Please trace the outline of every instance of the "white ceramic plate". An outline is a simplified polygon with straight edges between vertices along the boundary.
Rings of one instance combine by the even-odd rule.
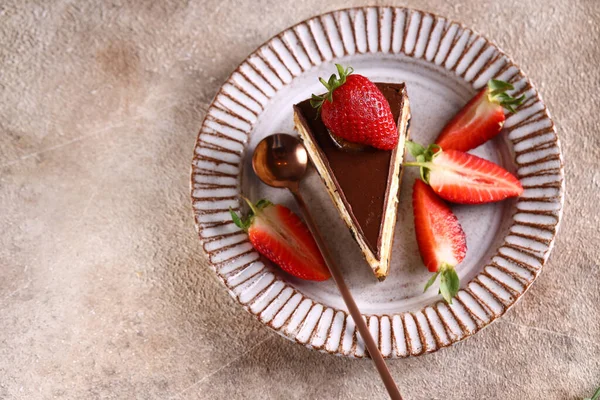
[[[442,301],[435,287],[423,294],[423,287],[430,275],[419,258],[414,231],[411,204],[411,188],[418,171],[409,168],[404,175],[391,271],[384,283],[376,280],[333,206],[319,178],[312,169],[302,188],[336,260],[340,263],[352,291],[384,356],[394,358],[433,352],[471,335],[502,315],[520,298],[537,277],[550,254],[561,217],[564,188],[561,150],[553,122],[538,93],[519,68],[495,44],[460,24],[434,15],[408,9],[372,7],[343,10],[314,17],[280,33],[250,55],[225,82],[208,111],[198,137],[192,168],[192,199],[198,233],[211,265],[232,296],[259,320],[287,338],[322,351],[356,357],[366,356],[364,346],[333,282],[315,283],[295,279],[259,257],[246,238],[230,221],[229,207],[239,212],[241,193],[255,201],[262,197],[296,208],[286,191],[265,187],[253,174],[250,161],[254,147],[263,137],[278,132],[294,133],[291,105],[323,90],[317,78],[330,76],[337,62],[377,82],[406,82],[412,110],[411,139],[426,144],[434,141],[442,126],[492,77],[508,81],[514,84],[513,96],[526,95],[526,100],[516,114],[508,116],[503,134],[472,152],[504,166],[518,175],[525,189],[521,198],[490,205],[453,207],[467,235],[468,256],[457,268],[462,288],[451,307]]]

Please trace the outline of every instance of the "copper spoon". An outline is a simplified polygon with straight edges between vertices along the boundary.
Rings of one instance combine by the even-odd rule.
[[[402,400],[400,393],[368,328],[344,280],[340,270],[333,260],[319,232],[299,191],[299,184],[307,169],[308,159],[305,147],[296,137],[286,134],[275,134],[265,138],[259,143],[254,152],[252,162],[253,168],[257,176],[267,185],[279,188],[286,188],[291,192],[299,206],[310,230],[320,250],[332,276],[354,321],[372,359],[392,400]]]

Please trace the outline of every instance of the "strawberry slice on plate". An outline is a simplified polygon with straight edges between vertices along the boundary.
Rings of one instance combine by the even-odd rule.
[[[240,218],[237,214],[230,210],[233,222],[240,228],[248,233],[249,239],[256,250],[290,274],[302,279],[316,281],[323,281],[331,278],[329,271],[315,241],[308,228],[301,219],[288,208],[282,205],[276,205],[264,199],[252,204],[249,200],[245,199],[249,205],[251,210],[245,219]]]
[[[479,146],[500,133],[505,121],[504,108],[513,114],[516,107],[520,105],[525,98],[524,94],[516,99],[505,92],[515,89],[511,84],[498,80],[490,80],[486,88],[481,91],[467,103],[465,107],[445,126],[435,142],[445,150],[457,150],[465,152]]]
[[[413,187],[413,203],[415,230],[418,245],[422,260],[430,272],[435,273],[427,283],[425,287],[425,292],[440,275],[440,292],[445,300],[450,304],[460,288],[459,278],[454,267],[463,261],[467,250],[465,234],[457,218],[446,204],[434,193],[433,189],[417,178]]]
[[[436,194],[448,201],[461,204],[481,204],[499,201],[507,198],[520,196],[523,191],[523,187],[517,178],[503,168],[489,161],[470,154],[454,150],[443,150],[438,144],[433,144],[426,148],[416,142],[407,142],[407,148],[417,161],[404,163],[405,166],[417,166],[421,168],[421,177],[424,182],[428,183]]]
[[[388,102],[383,94],[374,83],[364,76],[356,74],[352,75],[353,69],[349,67],[345,69],[337,63],[338,77],[333,73],[327,82],[320,77],[321,83],[325,86],[328,92],[322,96],[312,95],[311,105],[319,110],[322,121],[336,140],[341,139],[352,143],[371,146],[383,150],[392,150],[398,145],[399,133]]]

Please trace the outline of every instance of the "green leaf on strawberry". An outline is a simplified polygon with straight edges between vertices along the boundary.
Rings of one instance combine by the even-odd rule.
[[[452,299],[458,292],[460,288],[460,281],[458,275],[453,266],[447,265],[441,268],[440,279],[440,292],[445,300],[448,304],[452,304]]]
[[[406,141],[405,145],[407,149],[411,155],[416,158],[426,152],[426,148],[420,144],[416,142],[410,141]]]
[[[233,210],[231,207],[230,210],[229,209],[233,221],[236,226],[245,231],[247,231],[248,225],[247,227],[247,222],[248,220],[243,221]]]
[[[439,276],[440,278],[440,285],[439,292],[448,304],[452,304],[452,298],[456,296],[460,288],[460,280],[455,270],[452,266],[448,264],[444,264],[438,271],[434,273],[425,286],[424,292],[428,290],[433,284]]]
[[[403,163],[404,166],[420,166],[420,174],[421,178],[424,182],[429,183],[429,176],[430,170],[427,166],[434,158],[441,154],[442,150],[440,146],[436,144],[431,144],[426,148],[420,144],[412,141],[407,141],[405,145],[411,155],[416,159],[417,163]]]
[[[425,292],[434,284],[440,273],[440,271],[436,272],[431,277],[426,284],[424,288],[424,292]]]
[[[248,215],[243,219],[238,216],[231,207],[229,210],[233,221],[235,225],[244,231],[247,232],[251,225],[255,216],[263,209],[274,204],[268,200],[264,199],[259,200],[255,205],[248,198],[242,197],[248,204],[250,208]]]
[[[516,112],[515,106],[516,107],[523,103],[525,99],[525,95],[515,98],[505,92],[509,90],[514,90],[514,86],[506,82],[499,80],[495,80],[493,79],[488,82],[488,100],[493,103],[497,103],[508,110],[512,113]]]

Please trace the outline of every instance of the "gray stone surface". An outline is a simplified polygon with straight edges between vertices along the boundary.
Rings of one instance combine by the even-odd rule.
[[[209,102],[230,72],[259,44],[286,27],[320,12],[361,4],[357,1],[176,1],[172,0],[52,1],[3,0],[0,11],[0,399],[170,399],[383,399],[387,397],[370,362],[345,359],[309,351],[270,332],[234,302],[209,270],[194,231],[188,194],[189,168],[195,136]],[[463,343],[430,355],[389,363],[407,399],[580,399],[600,384],[600,257],[598,200],[600,193],[600,94],[600,2],[593,0],[532,0],[476,1],[408,0],[401,4],[432,11],[461,21],[488,36],[514,57],[537,85],[556,121],[566,159],[567,197],[562,227],[548,266],[524,299],[498,322]]]

